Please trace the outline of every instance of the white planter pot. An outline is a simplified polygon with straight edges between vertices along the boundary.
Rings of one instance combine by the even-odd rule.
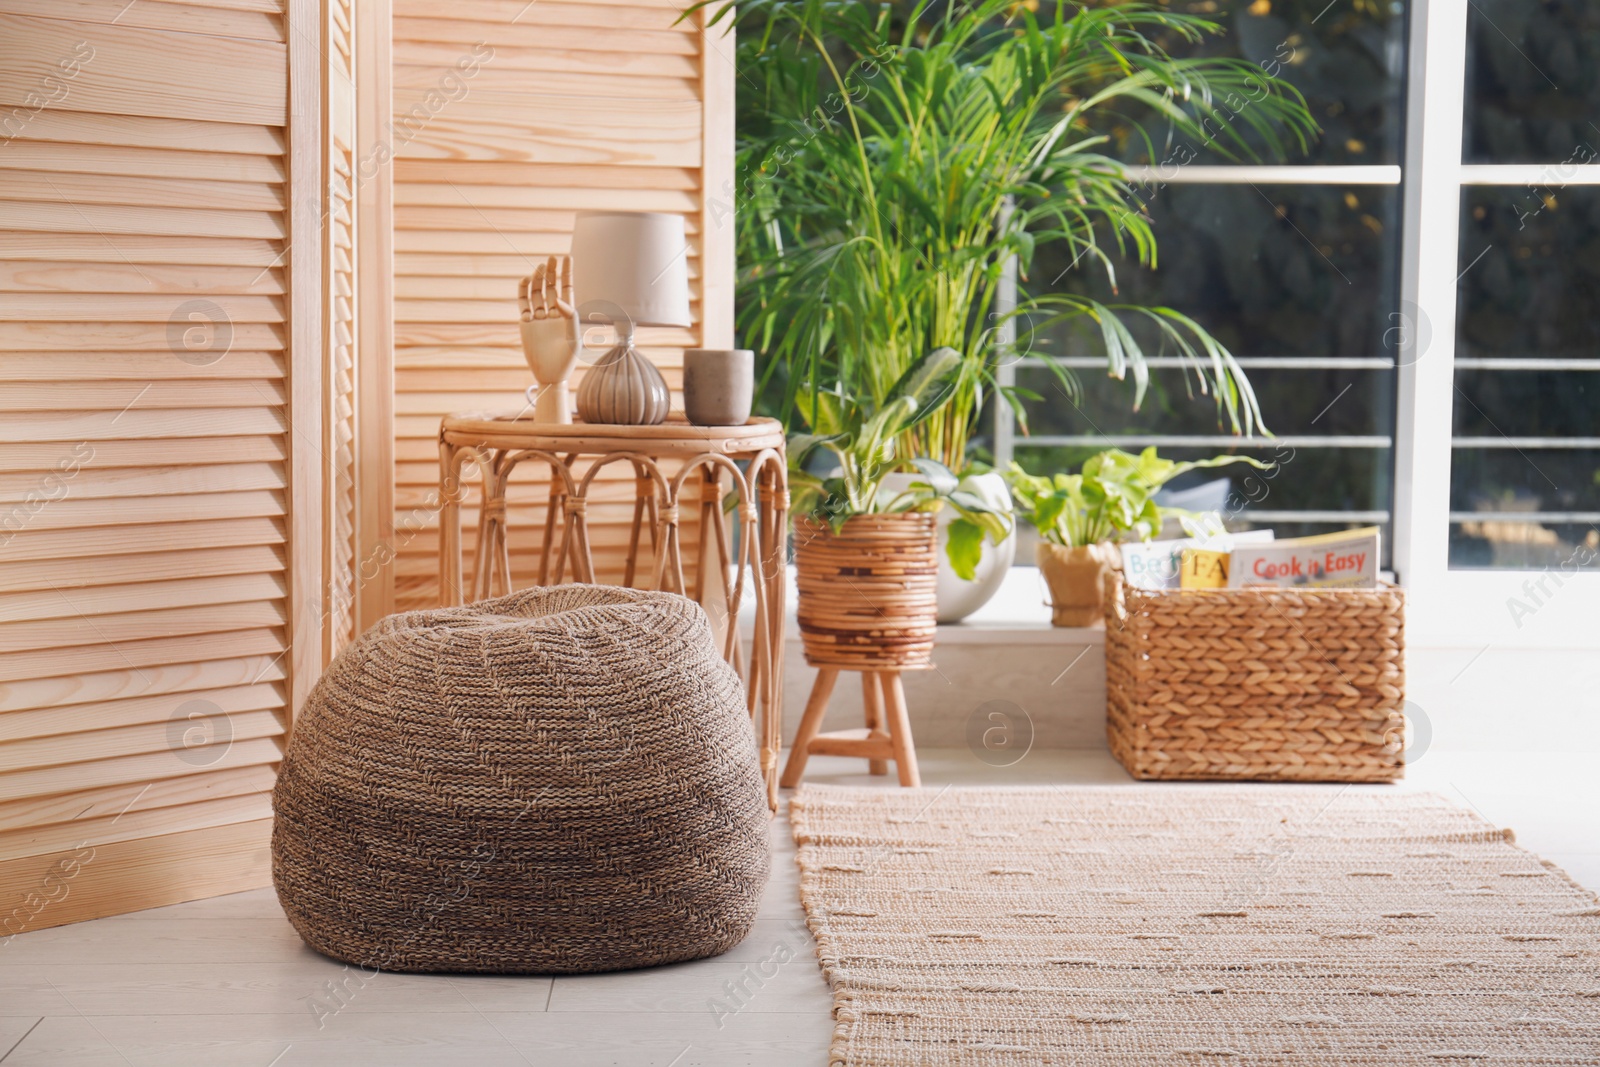
[[[1015,532],[998,546],[984,542],[974,578],[969,581],[958,576],[950,565],[947,552],[948,527],[960,514],[945,506],[937,515],[939,569],[937,587],[938,622],[942,624],[959,622],[983,606],[997,593],[1014,561],[1017,539]],[[994,472],[967,475],[961,482],[961,487],[997,510],[1011,511],[1012,499],[1003,477]],[[892,473],[885,476],[880,487],[880,499],[886,500],[907,489],[913,481],[921,480],[920,474]]]

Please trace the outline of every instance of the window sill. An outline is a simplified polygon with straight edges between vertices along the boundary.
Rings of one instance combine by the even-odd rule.
[[[1054,627],[1050,621],[1050,610],[1044,600],[1044,587],[1036,567],[1018,565],[1009,571],[999,591],[991,601],[960,623],[939,625],[935,642],[940,645],[1014,645],[1057,647],[1102,646],[1105,640],[1105,630],[1099,627]],[[796,591],[792,566],[789,572],[789,623],[786,632],[788,641],[799,642],[800,634],[795,619]]]
[[[989,621],[970,618],[960,623],[938,626],[936,644],[973,644],[1065,646],[1099,646],[1105,643],[1105,629],[1095,627],[1055,627],[1047,621],[1026,623]]]

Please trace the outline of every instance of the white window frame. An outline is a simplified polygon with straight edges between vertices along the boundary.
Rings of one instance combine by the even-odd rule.
[[[1470,648],[1600,648],[1600,572],[1545,569],[1450,570],[1448,560],[1452,447],[1475,439],[1452,439],[1462,187],[1600,183],[1600,166],[1462,164],[1468,9],[1463,0],[1412,0],[1406,158],[1407,175],[1402,258],[1402,296],[1417,313],[1412,327],[1431,336],[1425,348],[1399,369],[1395,460],[1395,564],[1408,592],[1408,640],[1413,644]]]
[[[1019,440],[1013,414],[1007,403],[995,403],[995,464],[1002,469],[1009,465],[1018,446],[1084,446],[1127,449],[1195,447],[1218,452],[1233,448],[1266,459],[1282,448],[1389,449],[1397,444],[1388,434],[1354,435],[1305,434],[1267,437],[1234,435],[1224,432],[1205,434],[1034,434]],[[1289,186],[1401,186],[1403,173],[1400,165],[1272,165],[1232,164],[1215,166],[1189,165],[1160,172],[1148,167],[1133,169],[1132,180],[1149,187],[1169,185]],[[1254,369],[1329,370],[1393,370],[1397,362],[1390,356],[1237,356],[1237,364],[1247,373]],[[1393,517],[1390,510],[1263,509],[1250,506],[1244,517],[1260,523],[1389,523]],[[1051,364],[1079,373],[1104,372],[1107,363],[1103,357],[1062,355],[1048,358],[1026,356],[1005,361],[995,371],[1000,387],[1015,386],[1017,369],[1042,368]],[[996,316],[1015,308],[1017,278],[1015,260],[1009,263],[996,300]],[[1189,363],[1178,356],[1151,356],[1146,361],[1151,368],[1183,368]],[[997,339],[1003,347],[1015,342],[1015,323],[1007,319]]]

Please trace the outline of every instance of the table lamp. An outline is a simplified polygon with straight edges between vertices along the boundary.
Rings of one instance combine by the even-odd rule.
[[[577,215],[572,244],[575,298],[580,323],[611,323],[617,332],[617,344],[593,363],[585,374],[577,392],[577,411],[583,422],[604,424],[655,425],[666,420],[671,396],[662,374],[634,347],[636,326],[691,326],[684,221],[681,215],[663,213],[581,212]]]

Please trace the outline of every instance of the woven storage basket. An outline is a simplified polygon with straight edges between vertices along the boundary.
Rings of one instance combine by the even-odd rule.
[[[854,515],[837,534],[826,524],[802,515],[795,523],[795,552],[798,592],[797,616],[808,664],[856,670],[904,670],[928,666],[937,628],[937,558],[935,517],[929,513]]]
[[[1225,779],[1371,782],[1397,779],[1403,776],[1404,593],[1392,585],[1373,590],[1240,589],[1177,592],[1137,590],[1112,573],[1106,581],[1107,730],[1111,751],[1135,777],[1143,779]]]
[[[675,594],[586,585],[532,589],[462,607],[389,616],[338,655],[297,716],[274,795],[273,876],[287,918],[312,948],[373,970],[573,974],[653,965],[719,954],[743,940],[753,923],[769,871],[769,813],[742,684],[715,648],[708,620],[697,604]]]

